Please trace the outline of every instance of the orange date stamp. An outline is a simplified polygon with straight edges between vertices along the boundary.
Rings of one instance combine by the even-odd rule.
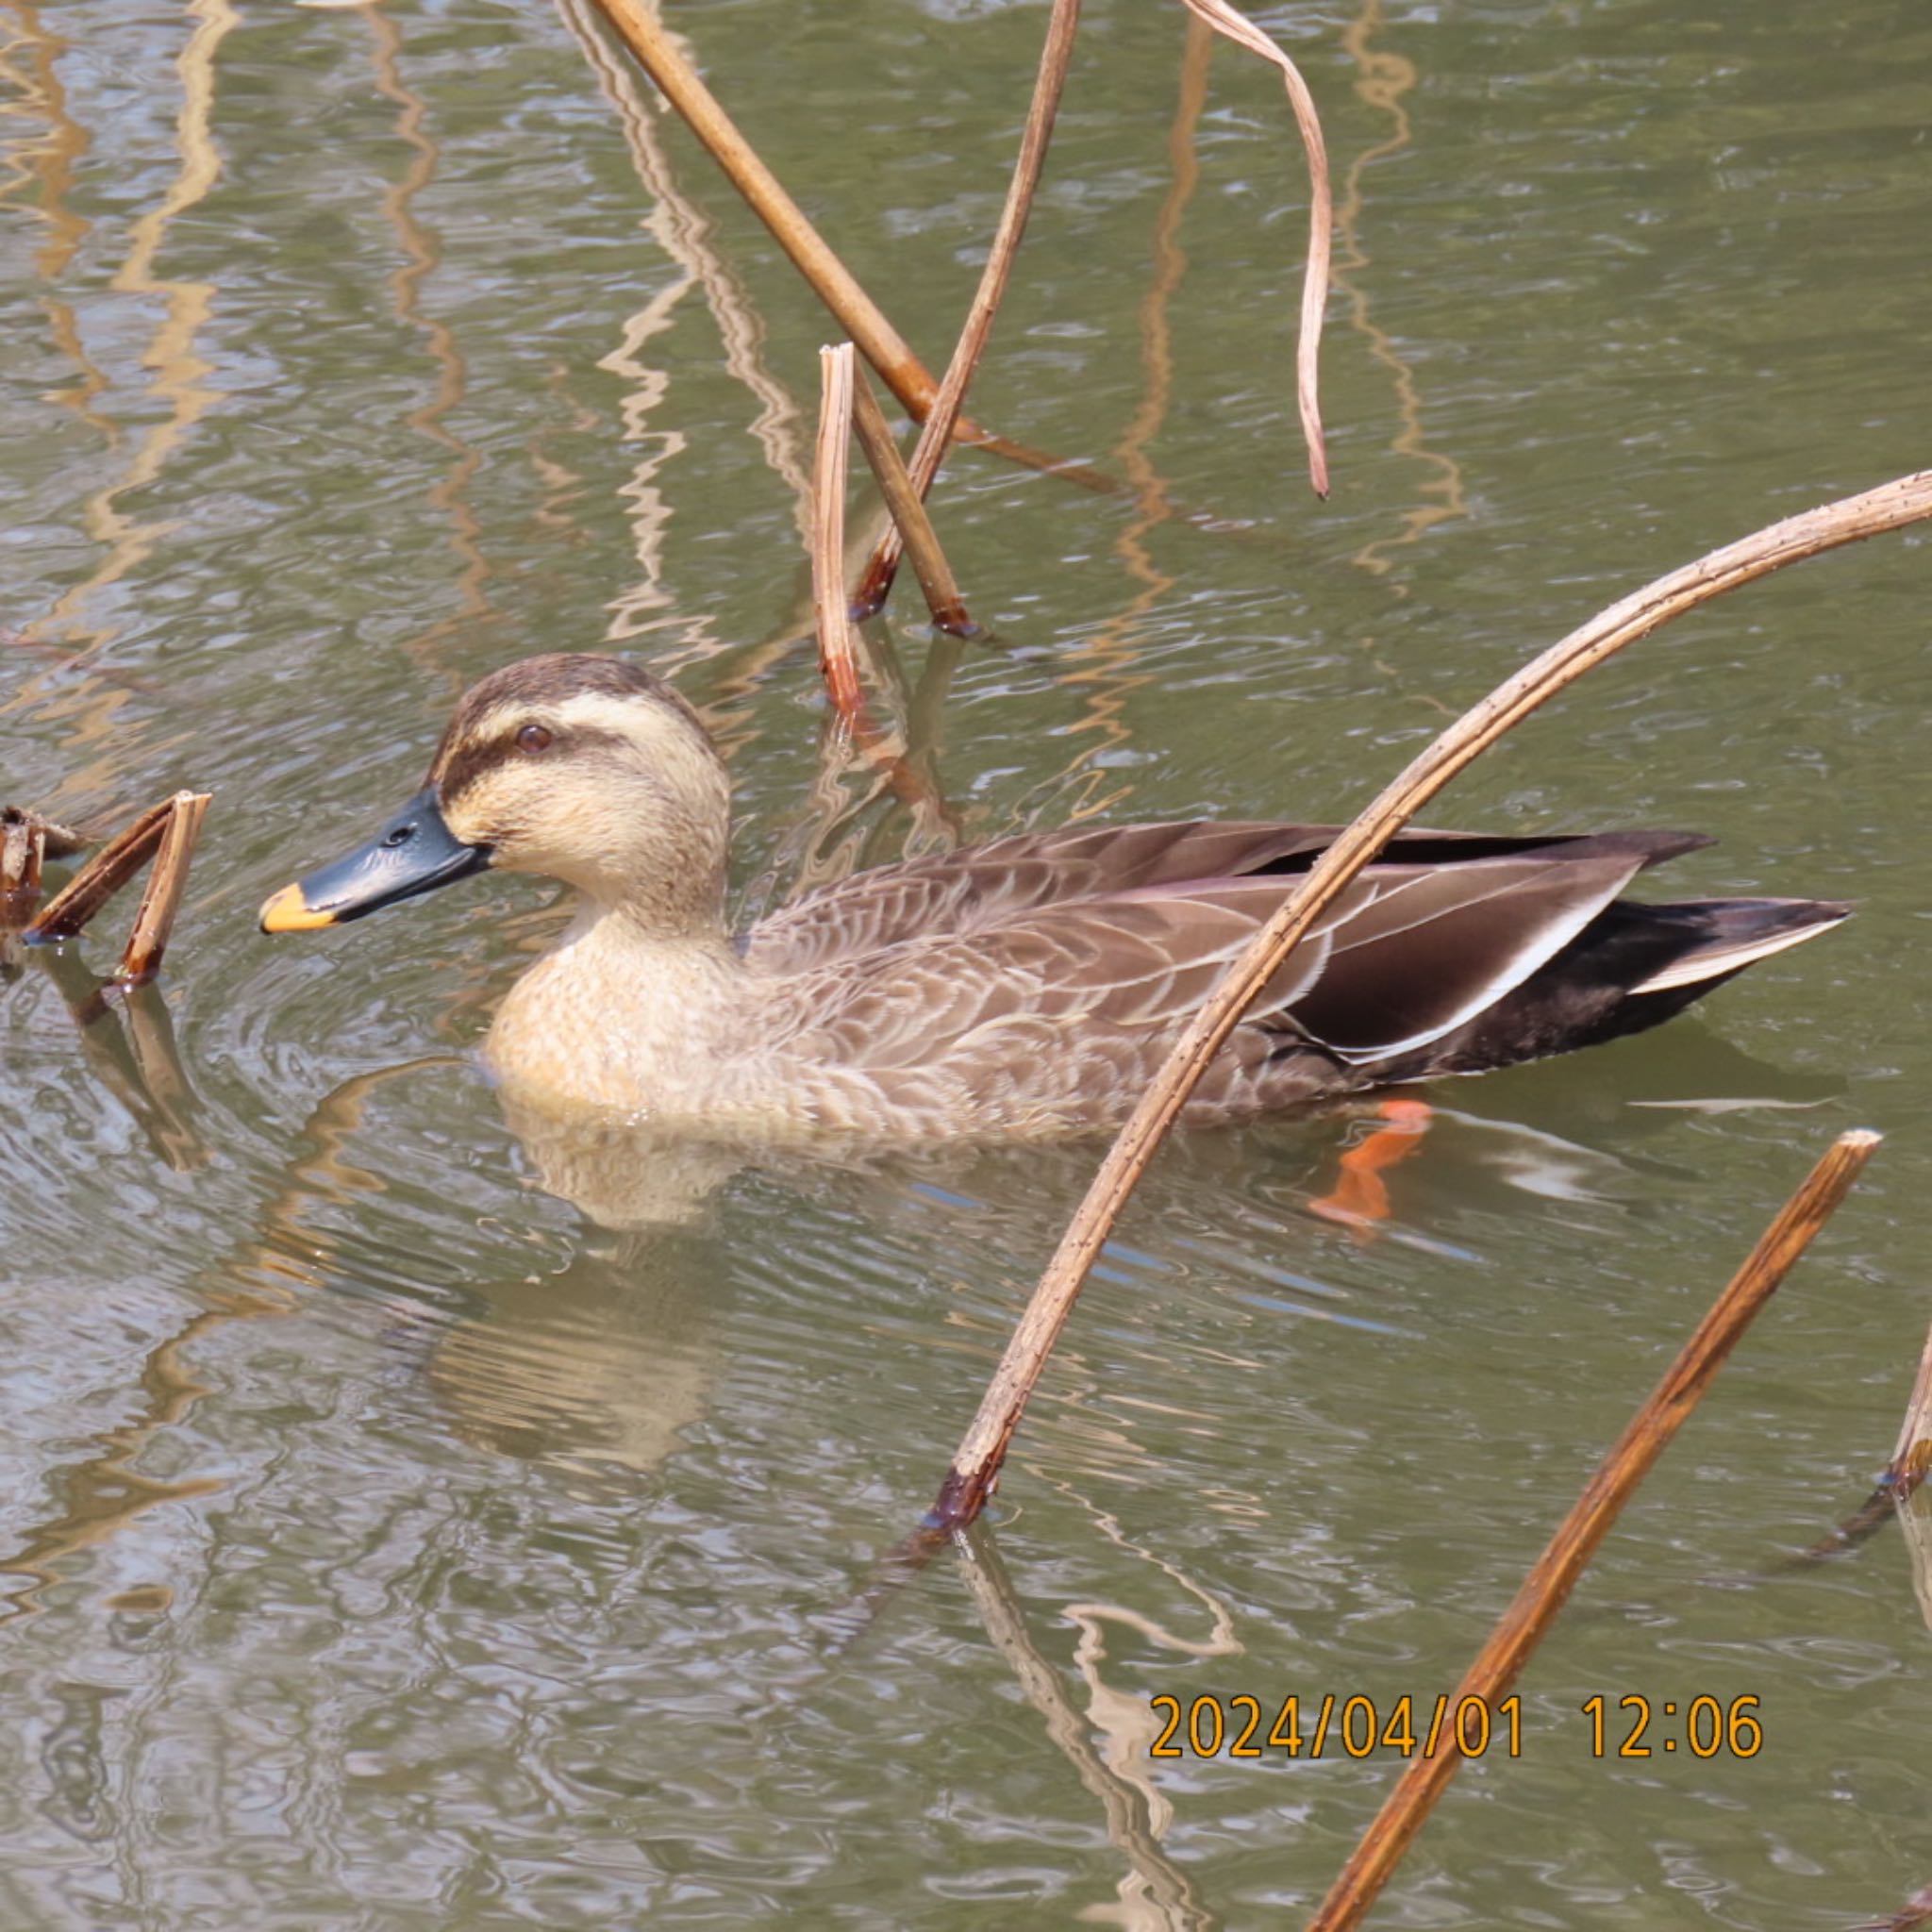
[[[1724,1702],[1711,1695],[1699,1695],[1681,1703],[1630,1693],[1614,1701],[1598,1693],[1579,1707],[1590,1723],[1591,1757],[1640,1759],[1680,1753],[1704,1761],[1722,1756],[1746,1759],[1756,1757],[1764,1745],[1759,1697],[1743,1694]]]
[[[1512,1758],[1521,1753],[1522,1700],[1514,1695],[1492,1706],[1480,1697],[1419,1699],[1405,1694],[1381,1707],[1366,1696],[1327,1693],[1306,1698],[1291,1693],[1276,1705],[1244,1694],[1224,1698],[1206,1694],[1186,1702],[1168,1693],[1152,1697],[1149,1707],[1167,1721],[1149,1751],[1153,1758],[1215,1757],[1259,1759],[1274,1752],[1290,1757],[1368,1757],[1377,1752],[1431,1757],[1448,1749],[1477,1758],[1496,1745]]]
[[[1154,1759],[1371,1757],[1377,1754],[1429,1757],[1452,1752],[1470,1757],[1523,1755],[1523,1707],[1520,1695],[1491,1702],[1477,1695],[1400,1696],[1379,1703],[1366,1696],[1327,1693],[1264,1700],[1249,1694],[1151,1697],[1150,1709],[1164,1722],[1149,1751]],[[1722,1757],[1749,1760],[1764,1747],[1761,1699],[1752,1694],[1723,1700],[1707,1693],[1681,1702],[1633,1694],[1616,1698],[1597,1693],[1579,1707],[1591,1757],[1635,1759],[1679,1755],[1704,1761]]]

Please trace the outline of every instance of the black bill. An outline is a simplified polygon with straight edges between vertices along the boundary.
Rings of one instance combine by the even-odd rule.
[[[358,918],[386,906],[415,897],[485,867],[491,859],[491,846],[466,844],[455,837],[443,818],[434,787],[416,794],[368,843],[275,893],[260,908],[260,929],[271,934],[328,926]]]

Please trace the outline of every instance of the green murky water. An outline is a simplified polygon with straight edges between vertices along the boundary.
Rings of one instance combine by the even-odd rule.
[[[980,1557],[939,1560],[843,1651],[838,1615],[924,1503],[1094,1153],[731,1175],[677,1228],[618,1232],[545,1191],[462,1052],[553,913],[528,882],[487,881],[308,944],[258,939],[256,904],[412,790],[455,691],[509,656],[618,638],[675,674],[732,745],[746,894],[770,897],[816,866],[894,855],[930,828],[823,760],[797,517],[824,320],[744,210],[564,5],[307,8],[255,0],[5,0],[0,797],[105,817],[191,783],[216,796],[161,999],[78,1030],[67,1006],[113,958],[112,930],[8,978],[0,1004],[4,1206],[0,1922],[10,1927],[1297,1924],[1326,1887],[1398,1768],[1390,1757],[1153,1762],[1152,1696],[1424,1698],[1449,1689],[1558,1514],[1777,1201],[1840,1126],[1885,1129],[1881,1158],[1628,1513],[1523,1684],[1522,1756],[1470,1765],[1394,1881],[1378,1924],[1790,1928],[1888,1915],[1932,1875],[1929,1637],[1896,1532],[1828,1567],[1784,1565],[1860,1499],[1890,1448],[1928,1316],[1922,1208],[1932,1178],[1924,843],[1932,545],[1895,537],[1759,585],[1645,643],[1483,763],[1440,816],[1509,829],[1695,824],[1724,841],[1674,868],[1687,888],[1856,897],[1854,926],[1757,971],[1689,1023],[1585,1058],[1441,1090],[1443,1113],[1370,1243],[1310,1214],[1349,1130],[1333,1121],[1192,1138],[1164,1158],[1089,1293],[1032,1412]],[[1091,815],[1346,813],[1453,710],[1605,601],[1762,521],[1925,463],[1932,409],[1932,25],[1914,8],[1852,0],[1823,21],[1735,3],[1273,8],[1326,113],[1342,216],[1324,380],[1337,488],[1325,508],[1304,486],[1289,375],[1304,195],[1276,82],[1224,49],[1191,116],[1178,9],[1097,1],[1086,25],[1048,180],[974,408],[1002,430],[1133,479],[1118,500],[962,455],[935,499],[957,565],[1001,647],[934,657],[905,591],[890,619],[945,795],[974,835]],[[922,350],[943,354],[994,219],[1044,16],[1040,6],[741,3],[677,13],[754,139]],[[1759,1697],[1764,1746],[1748,1761],[1662,1751],[1691,1698]],[[1657,1756],[1596,1760],[1580,1705],[1649,1696]]]

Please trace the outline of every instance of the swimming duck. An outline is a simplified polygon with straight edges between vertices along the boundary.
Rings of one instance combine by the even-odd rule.
[[[576,916],[556,946],[509,989],[484,1052],[509,1096],[552,1112],[585,1110],[757,1138],[1040,1136],[1116,1125],[1217,977],[1336,833],[1333,826],[1200,821],[1093,826],[1033,833],[885,866],[810,891],[742,932],[726,923],[728,784],[724,766],[694,710],[659,677],[611,656],[557,653],[507,665],[466,692],[441,739],[424,789],[364,846],[274,894],[259,916],[271,934],[335,925],[491,867],[559,878],[578,894]],[[1845,904],[1740,898],[1643,905],[1616,896],[1641,869],[1709,842],[1701,835],[1644,830],[1529,838],[1409,829],[1360,875],[1259,998],[1196,1091],[1190,1119],[1230,1120],[1441,1074],[1472,1073],[1607,1041],[1662,1022],[1751,962],[1799,943],[1848,916]]]

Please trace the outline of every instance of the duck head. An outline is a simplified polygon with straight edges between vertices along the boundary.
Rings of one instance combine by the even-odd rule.
[[[663,679],[614,657],[554,653],[497,670],[465,693],[442,737],[424,788],[363,845],[278,891],[260,908],[261,930],[275,933],[334,925],[436,889],[488,866],[564,879],[598,904],[628,912],[653,931],[668,934],[714,929],[722,924],[728,819],[728,784],[722,761],[693,709]]]

